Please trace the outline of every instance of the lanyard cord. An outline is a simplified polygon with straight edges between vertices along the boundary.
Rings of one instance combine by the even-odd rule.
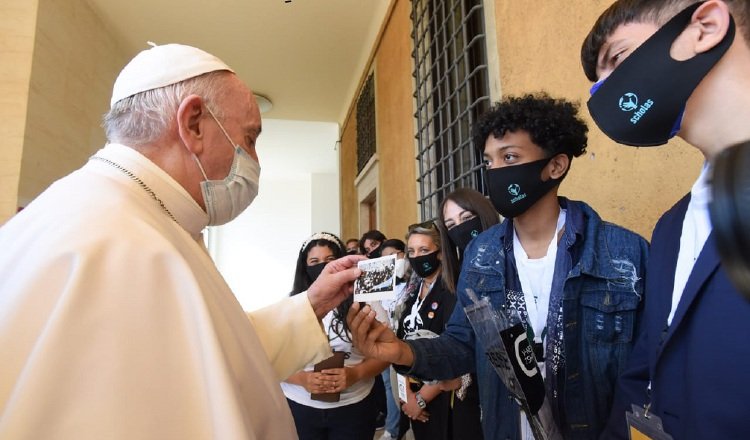
[[[514,229],[514,254],[516,258],[516,265],[518,276],[525,298],[527,318],[527,332],[530,340],[541,343],[545,340],[547,333],[547,320],[551,289],[556,259],[558,236],[565,224],[566,212],[561,209],[558,216],[555,232],[548,246],[546,255],[542,258],[544,267],[541,279],[541,285],[537,285],[542,291],[533,292],[529,271],[526,270],[528,258]],[[538,333],[540,337],[535,337]]]

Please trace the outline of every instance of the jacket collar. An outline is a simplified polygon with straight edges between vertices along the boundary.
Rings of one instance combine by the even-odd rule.
[[[567,248],[571,248],[583,238],[589,235],[593,235],[600,225],[601,220],[597,213],[584,202],[570,200],[564,197],[557,197],[561,208],[567,210],[565,229],[562,239]],[[482,266],[491,266],[500,271],[504,270],[502,265],[496,264],[498,257],[504,258],[504,254],[512,251],[513,239],[513,224],[512,219],[505,219],[502,223],[491,228],[483,234],[484,238],[478,241],[477,255],[473,259]],[[594,263],[594,253],[589,251],[584,272],[591,273]]]

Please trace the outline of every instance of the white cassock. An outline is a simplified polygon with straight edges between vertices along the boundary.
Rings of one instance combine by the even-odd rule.
[[[296,439],[294,423],[278,381],[332,354],[328,342],[305,294],[296,296],[246,316],[204,248],[200,233],[207,223],[207,215],[178,183],[134,149],[110,144],[95,155],[115,162],[135,175],[161,199],[174,220],[142,186],[120,170],[103,161],[91,160],[83,167],[55,183],[0,229],[0,439]]]

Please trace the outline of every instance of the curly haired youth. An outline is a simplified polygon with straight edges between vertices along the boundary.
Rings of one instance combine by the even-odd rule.
[[[580,156],[586,152],[588,127],[578,115],[578,105],[564,99],[553,98],[544,93],[540,93],[506,98],[493,105],[487,113],[483,114],[475,125],[473,139],[476,147],[482,153],[486,142],[490,135],[501,139],[507,132],[524,131],[529,134],[532,142],[544,150],[549,158],[558,154],[565,154],[572,158]]]

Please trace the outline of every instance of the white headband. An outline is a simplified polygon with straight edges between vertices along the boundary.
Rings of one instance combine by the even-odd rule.
[[[343,253],[344,251],[341,240],[336,236],[330,233],[326,232],[319,232],[314,234],[305,241],[301,247],[300,252],[303,252],[310,243],[315,240],[325,240],[334,243]]]

